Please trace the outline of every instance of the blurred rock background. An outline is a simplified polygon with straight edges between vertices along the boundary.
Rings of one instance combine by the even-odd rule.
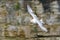
[[[60,30],[59,32],[60,28],[60,1],[58,0],[54,1],[56,0],[48,1],[48,0],[45,2],[44,2],[41,0],[0,0],[0,39],[3,40],[60,40],[60,37],[54,37],[42,38],[44,37],[40,38],[32,38],[30,37],[34,37],[38,35],[48,36],[49,35],[60,35]],[[36,25],[31,23],[30,21],[32,18],[30,14],[28,14],[26,5],[28,5],[26,4],[30,5],[34,12],[37,16],[39,19],[43,18],[43,21],[47,24],[44,25],[48,30],[47,34],[46,32],[42,32],[42,30],[38,27],[37,23]],[[18,31],[12,31],[14,30],[10,31],[6,30],[9,28],[9,25],[13,26],[15,26],[11,28],[14,29],[14,27],[18,27],[17,28]]]

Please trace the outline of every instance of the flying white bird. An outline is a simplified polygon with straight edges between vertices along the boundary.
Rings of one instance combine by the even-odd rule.
[[[46,32],[48,31],[43,25],[43,24],[42,20],[39,20],[38,18],[33,12],[30,6],[28,5],[27,4],[27,9],[30,15],[34,18],[31,22],[37,23],[41,29],[42,30]]]

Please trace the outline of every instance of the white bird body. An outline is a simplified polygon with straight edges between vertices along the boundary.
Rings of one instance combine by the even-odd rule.
[[[43,20],[38,20],[37,16],[35,15],[29,5],[27,5],[27,9],[29,13],[33,18],[33,20],[32,21],[38,24],[41,29],[46,32],[48,31],[43,25],[41,21]]]
[[[35,19],[31,19],[33,20],[29,21],[36,24],[37,23]],[[45,24],[41,18],[40,21],[42,24]]]
[[[33,19],[29,22],[36,24],[36,23],[35,19]]]

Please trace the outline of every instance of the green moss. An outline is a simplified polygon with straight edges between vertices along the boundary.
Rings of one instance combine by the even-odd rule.
[[[34,28],[34,32],[37,32],[37,28],[35,26]]]
[[[19,10],[20,9],[20,5],[21,4],[17,3],[12,7],[16,10]]]

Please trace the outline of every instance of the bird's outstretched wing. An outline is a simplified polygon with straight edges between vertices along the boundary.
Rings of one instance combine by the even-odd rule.
[[[30,7],[31,6],[27,5],[27,9],[29,13],[33,18],[39,26],[41,29],[42,30],[46,32],[47,32],[47,29],[46,29],[38,18],[34,13]]]

